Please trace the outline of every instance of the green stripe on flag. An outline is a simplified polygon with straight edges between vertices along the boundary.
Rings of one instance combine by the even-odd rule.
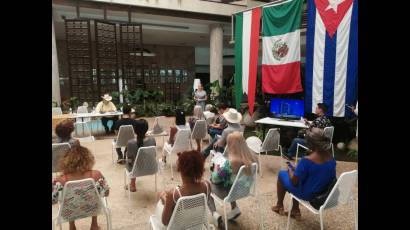
[[[236,24],[235,27],[235,73],[234,77],[235,89],[235,95],[236,107],[239,111],[241,100],[242,102],[242,94],[243,96],[242,89],[242,42],[243,20],[243,13],[239,13],[235,15]]]
[[[293,1],[283,4],[276,6],[272,6],[264,7],[262,16],[265,20],[262,20],[263,26],[262,36],[274,36],[288,33],[300,29],[301,21],[302,10],[303,0],[293,0]]]

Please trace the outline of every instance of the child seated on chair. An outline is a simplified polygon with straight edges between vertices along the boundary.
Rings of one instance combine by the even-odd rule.
[[[177,171],[180,172],[181,177],[182,181],[182,185],[176,187],[167,191],[164,191],[158,194],[159,200],[156,209],[154,218],[160,218],[161,221],[157,221],[164,225],[168,225],[176,204],[179,198],[185,196],[190,196],[202,193],[206,194],[209,200],[211,191],[209,182],[202,179],[203,174],[204,170],[204,160],[201,154],[197,151],[192,150],[178,153],[177,166]]]
[[[184,111],[180,110],[181,109],[176,109],[175,112],[175,125],[170,127],[170,134],[169,139],[166,144],[165,142],[164,144],[164,148],[166,148],[170,149],[173,145],[175,141],[176,134],[178,130],[177,126],[182,127],[186,126],[186,119]],[[166,162],[166,156],[163,152],[162,160],[165,164]]]
[[[53,180],[52,185],[52,203],[54,204],[58,202],[59,193],[62,192],[65,183],[69,181],[86,179],[87,178],[91,178],[95,180],[97,189],[101,196],[109,196],[109,188],[104,177],[100,171],[92,169],[95,163],[95,159],[91,152],[86,148],[79,145],[73,145],[60,159],[58,168],[63,172],[63,175]],[[93,216],[91,224],[91,230],[96,230],[100,229],[97,220],[97,216]],[[75,221],[69,221],[69,229],[71,230],[76,229]]]
[[[277,200],[276,204],[271,210],[281,215],[288,215],[284,209],[283,202],[286,192],[288,192],[301,199],[309,201],[313,198],[315,194],[319,193],[326,189],[336,176],[336,161],[334,160],[330,151],[331,147],[329,139],[324,134],[323,129],[317,128],[312,128],[311,130],[307,130],[306,137],[306,143],[310,151],[309,155],[301,159],[296,168],[296,169],[288,165],[288,170],[281,170],[278,175],[277,186]],[[294,199],[293,202],[293,206],[290,214],[292,218],[300,219],[301,216],[299,208],[299,202]]]
[[[236,131],[229,134],[227,138],[227,143],[228,159],[221,165],[217,165],[211,174],[211,188],[214,194],[223,200],[228,194],[234,181],[241,166],[245,165],[246,167],[245,174],[250,175],[251,173],[250,168],[252,163],[256,162],[255,156],[251,153],[241,132]],[[221,225],[222,220],[220,215],[216,211],[214,200],[210,197],[208,204],[211,211],[215,220],[218,224],[218,226]],[[228,220],[232,220],[237,218],[241,213],[235,201],[230,203],[232,210],[227,215]]]

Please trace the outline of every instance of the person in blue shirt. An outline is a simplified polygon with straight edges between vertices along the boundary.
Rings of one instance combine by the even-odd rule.
[[[277,203],[272,207],[272,211],[279,213],[281,215],[287,215],[284,209],[283,202],[286,192],[288,192],[303,200],[309,201],[313,199],[316,194],[324,191],[336,177],[336,162],[333,158],[331,152],[330,140],[324,134],[323,129],[317,128],[313,128],[308,130],[305,137],[307,146],[310,150],[307,156],[301,159],[296,168],[290,163],[287,170],[281,170],[278,175],[277,186]],[[293,200],[293,206],[291,212],[291,217],[298,219],[301,217],[298,201]]]

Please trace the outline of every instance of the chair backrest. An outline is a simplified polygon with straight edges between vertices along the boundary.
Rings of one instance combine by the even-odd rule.
[[[62,110],[61,107],[53,107],[52,110],[52,115],[61,115],[62,114]]]
[[[249,149],[256,153],[260,153],[261,151],[262,142],[259,138],[255,136],[250,136],[252,137],[248,137],[246,140],[247,145]]]
[[[69,181],[65,183],[62,193],[62,197],[61,204],[59,211],[58,218],[59,223],[62,223],[79,219],[92,216],[96,216],[101,213],[102,209],[102,201],[98,193],[97,189],[95,185],[95,181],[91,178],[79,180],[73,181]]]
[[[116,147],[126,147],[129,140],[130,140],[135,138],[134,130],[132,125],[124,125],[120,126],[116,141]]]
[[[351,171],[342,173],[338,179],[332,190],[329,195],[325,202],[325,203],[320,207],[325,209],[333,207],[339,204],[346,204],[349,200],[351,198],[351,194],[354,186],[355,186],[357,180],[358,172],[357,170],[353,170]]]
[[[206,137],[207,131],[207,125],[205,120],[197,120],[195,123],[192,133],[192,135],[191,135],[193,139],[204,139]]]
[[[56,144],[52,144],[52,172],[58,172],[57,166],[59,160],[63,154],[71,148],[70,144],[68,143],[54,143]]]
[[[279,149],[280,139],[280,134],[278,129],[276,128],[272,128],[271,130],[270,128],[262,144],[262,148],[261,151],[264,152],[270,151],[277,150]]]
[[[77,109],[77,113],[88,113],[88,110],[86,106],[79,106]]]
[[[211,125],[211,123],[212,125],[215,119],[215,116],[213,116],[211,117],[206,118],[206,122],[207,126]]]
[[[252,163],[251,168],[251,173],[252,174],[248,175],[245,170],[246,169],[244,165],[240,168],[231,188],[227,197],[224,198],[225,202],[232,202],[248,196],[250,195],[254,196],[255,194],[257,174],[257,163]]]
[[[132,175],[135,177],[150,175],[157,173],[158,169],[158,163],[156,159],[156,146],[150,146],[148,147],[140,147],[138,150],[137,154],[132,170]]]
[[[209,229],[209,225],[207,215],[207,206],[206,208],[207,202],[206,196],[203,192],[192,196],[184,196],[179,198],[176,204],[169,223],[166,229],[179,230],[188,229],[192,230],[196,230]]]
[[[189,150],[190,146],[190,142],[189,144],[190,138],[190,131],[189,127],[186,129],[180,129],[177,131],[175,141],[172,149],[172,153],[176,153],[184,151]]]
[[[334,130],[334,126],[329,126],[331,127],[325,127],[324,130],[324,135],[329,138],[330,138],[330,143],[332,143],[333,136]]]

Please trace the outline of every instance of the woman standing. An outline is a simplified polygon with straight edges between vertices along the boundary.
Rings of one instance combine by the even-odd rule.
[[[194,128],[195,124],[197,120],[205,120],[204,114],[201,106],[197,105],[194,108],[193,115],[188,121],[191,131],[192,132]],[[201,139],[196,139],[197,147],[197,151],[201,152]]]
[[[203,87],[201,83],[200,85],[199,83],[198,88],[195,92],[194,99],[196,101],[196,105],[200,105],[202,107],[202,111],[206,110],[205,109],[205,104],[208,98],[205,90],[203,90]]]

